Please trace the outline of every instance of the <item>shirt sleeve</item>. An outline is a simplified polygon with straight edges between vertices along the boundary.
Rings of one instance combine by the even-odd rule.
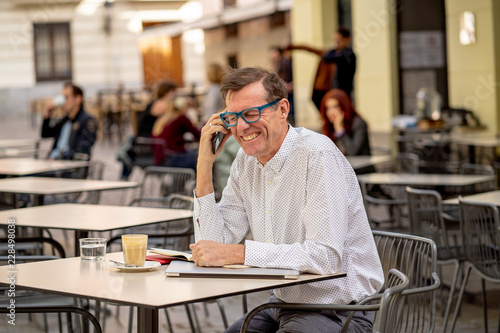
[[[345,165],[336,157],[334,151],[327,151],[316,155],[309,160],[309,166],[307,172],[307,188],[306,203],[301,213],[300,223],[304,226],[305,237],[303,242],[288,244],[277,244],[246,240],[245,264],[253,266],[295,269],[300,271],[321,274],[326,274],[338,272],[341,265],[349,225],[348,220],[350,195],[345,173],[352,177]]]
[[[215,197],[213,192],[203,197],[197,198],[195,193],[194,211],[193,216],[194,221],[195,241],[204,240],[211,240],[228,244],[236,244],[241,242],[249,231],[249,225],[244,206],[238,191],[237,180],[238,176],[234,163],[228,181],[227,185],[220,203],[216,204]],[[231,216],[230,220],[227,216]]]

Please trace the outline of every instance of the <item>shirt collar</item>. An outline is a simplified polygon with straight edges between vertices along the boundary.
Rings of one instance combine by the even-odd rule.
[[[290,125],[289,125],[287,134],[279,150],[263,167],[269,170],[273,170],[276,174],[280,171],[291,152],[293,148],[294,143],[297,139],[298,135],[297,131]],[[262,168],[262,164],[257,161],[258,165]]]

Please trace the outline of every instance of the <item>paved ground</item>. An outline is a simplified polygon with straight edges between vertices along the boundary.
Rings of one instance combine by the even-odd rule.
[[[478,332],[483,331],[481,297],[475,297],[480,291],[480,280],[473,274],[467,290],[471,295],[464,304],[462,314],[458,322],[456,332]],[[120,170],[120,165],[115,159],[119,144],[116,139],[112,142],[100,140],[96,145],[93,154],[93,158],[105,161],[106,165],[104,179],[111,180],[119,180]],[[5,121],[0,119],[0,139],[25,138],[38,138],[39,134],[38,129],[31,128],[28,119],[22,119]],[[43,332],[43,323],[42,316],[37,314],[29,321],[27,315],[18,315],[17,325],[13,327],[7,324],[5,315],[0,316],[0,332]],[[201,304],[196,305],[199,320],[203,332],[223,332],[223,327],[221,318],[215,302],[207,305],[210,314],[206,316]],[[126,332],[128,325],[128,307],[120,307],[118,315],[116,306],[109,306],[110,313],[105,324],[106,332],[113,333]],[[487,284],[488,294],[489,332],[497,331],[498,324],[499,294],[497,285]],[[124,193],[117,191],[104,192],[101,198],[101,203],[106,204],[126,205],[135,195],[134,191],[129,190]],[[184,307],[177,307],[169,310],[175,332],[190,332]],[[223,299],[229,322],[233,322],[242,315],[241,296]],[[249,295],[249,308],[266,301],[268,297],[266,291]],[[72,237],[65,237],[62,232],[55,231],[55,237],[60,239],[69,251],[73,248],[71,242]],[[50,332],[58,332],[56,315],[49,315]],[[442,318],[438,310],[435,332],[442,332]],[[160,323],[162,332],[168,332],[165,316],[161,314]],[[443,269],[444,281],[449,284],[451,265],[449,269]],[[140,180],[141,172],[134,172],[131,180]],[[42,148],[49,149],[51,141],[43,141]]]

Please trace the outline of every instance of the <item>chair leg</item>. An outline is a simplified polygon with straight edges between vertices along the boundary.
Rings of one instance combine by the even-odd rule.
[[[482,287],[483,305],[484,325],[484,327],[485,333],[488,333],[488,328],[487,309],[487,302],[485,284],[485,279],[483,278],[481,279],[482,283]]]
[[[128,333],[132,333],[133,322],[134,312],[134,307],[132,306],[130,306],[129,315],[128,332]]]
[[[461,266],[463,266],[459,263],[457,263],[455,273],[453,278],[449,296],[444,317],[444,327],[443,332],[446,333],[449,317],[453,300],[453,294],[454,294],[458,278],[461,270]]]
[[[455,328],[456,323],[459,311],[460,311],[461,305],[462,300],[466,285],[467,285],[468,280],[472,266],[468,266],[463,280],[462,282],[462,286],[460,291],[459,296],[455,310],[452,323],[451,332],[453,333]]]
[[[188,304],[185,304],[185,308],[188,318],[189,323],[192,331],[192,333],[196,333],[196,329],[194,325],[191,313],[191,311]]]
[[[43,313],[44,330],[47,333],[49,333],[48,325],[47,314],[45,313]]]
[[[170,333],[173,333],[173,330],[169,314],[168,313],[167,308],[164,309],[165,312],[167,323],[169,330]]]
[[[195,323],[196,323],[196,328],[198,332],[198,333],[202,333],[201,326],[200,326],[197,314],[196,309],[194,305],[195,304],[190,304],[192,311]]]
[[[247,295],[248,294],[243,294],[242,297],[243,313],[244,314],[246,314],[248,312]]]
[[[62,320],[62,318],[61,313],[59,313],[57,314],[58,318],[59,332],[62,333],[63,333]]]
[[[216,301],[218,305],[221,315],[223,322],[225,330],[226,329],[228,328],[228,323],[224,307],[221,300],[219,299],[216,300]]]

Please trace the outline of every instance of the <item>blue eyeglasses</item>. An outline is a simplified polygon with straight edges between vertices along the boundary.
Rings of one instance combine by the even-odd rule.
[[[246,109],[238,113],[232,112],[225,112],[219,115],[226,126],[231,127],[237,125],[238,117],[240,117],[247,123],[252,123],[258,121],[261,117],[261,111],[281,101],[281,99],[279,99],[259,107],[254,107]]]

